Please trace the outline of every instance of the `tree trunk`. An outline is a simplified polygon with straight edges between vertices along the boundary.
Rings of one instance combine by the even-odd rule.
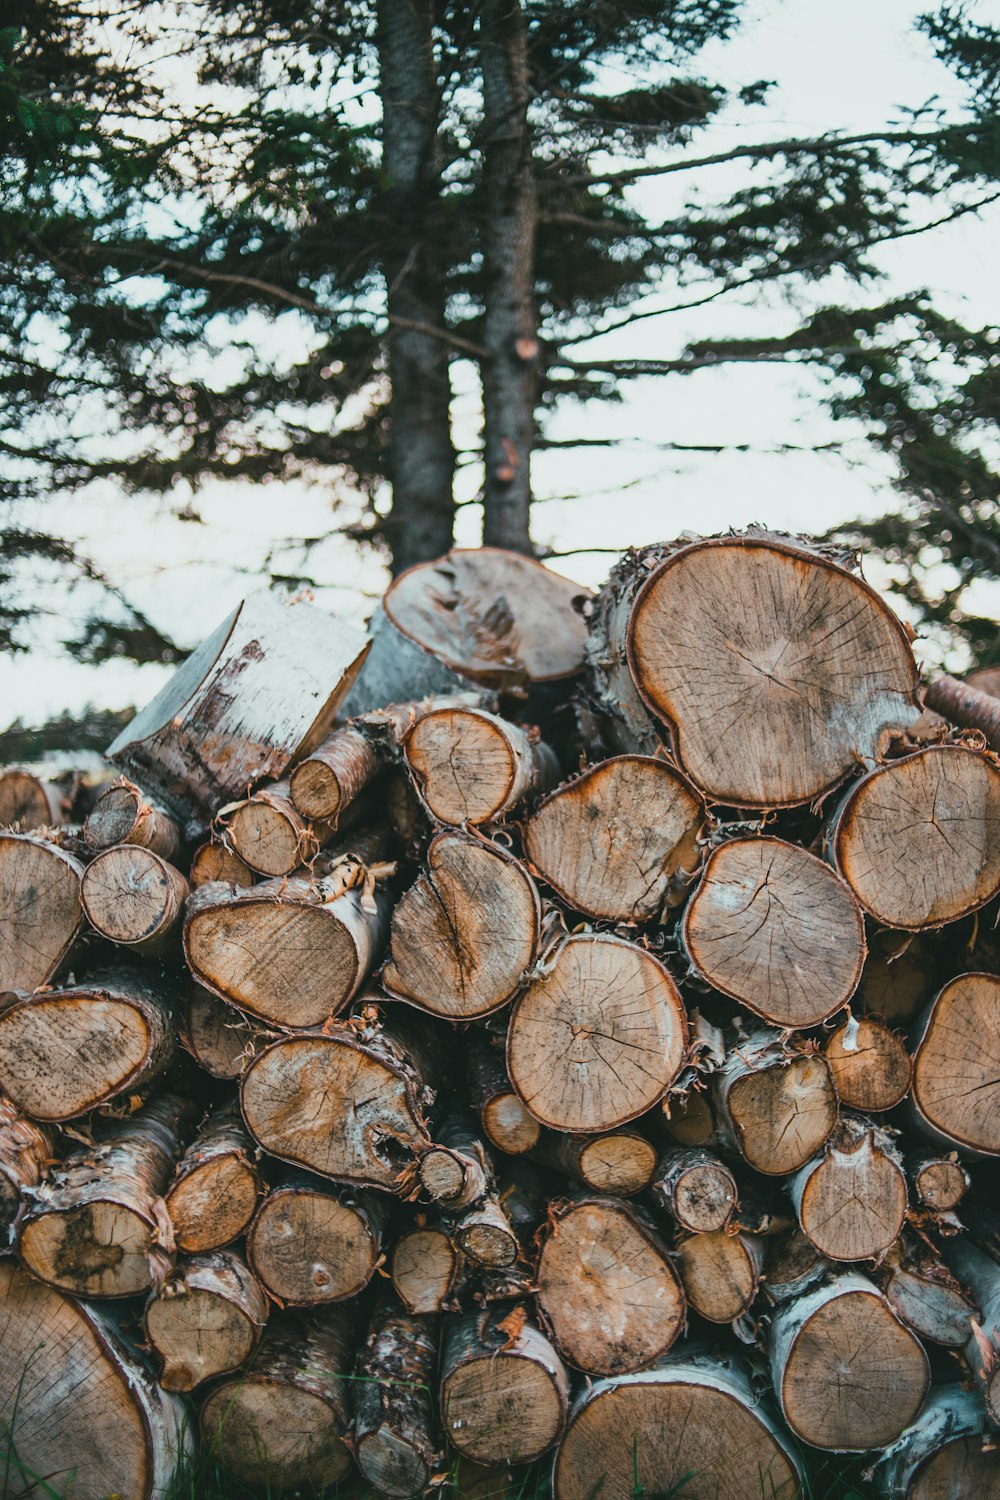
[[[539,1141],[542,1129],[517,1095],[509,1079],[502,1051],[492,1045],[488,1038],[471,1028],[468,1036],[467,1073],[470,1105],[479,1118],[485,1135],[493,1146],[508,1155],[520,1155],[533,1149]]]
[[[293,1173],[270,1192],[258,1210],[247,1238],[247,1256],[256,1274],[280,1306],[308,1306],[341,1301],[357,1295],[369,1283],[378,1265],[390,1210],[387,1200],[377,1195],[332,1188],[306,1174]]]
[[[160,1361],[159,1383],[165,1391],[189,1392],[211,1378],[237,1370],[250,1359],[259,1343],[270,1307],[259,1284],[239,1256],[230,1250],[197,1255],[177,1266],[150,1295],[144,1312],[145,1335]]]
[[[982,1412],[975,1395],[958,1384],[934,1386],[918,1418],[895,1443],[879,1455],[873,1471],[880,1492],[893,1500],[995,1500],[1000,1491],[1000,1461],[994,1444],[984,1430]]]
[[[121,966],[74,987],[28,995],[13,993],[0,1002],[0,1086],[22,1110],[43,1121],[69,1121],[121,1095],[143,1093],[166,1072],[176,1055],[175,987],[155,970]]]
[[[215,1078],[230,1080],[238,1078],[248,1063],[275,1035],[243,1015],[240,1011],[197,985],[192,985],[185,1003],[182,1041],[201,1068]]]
[[[716,1324],[733,1323],[747,1313],[758,1291],[764,1260],[763,1242],[757,1236],[721,1230],[707,1233],[696,1233],[678,1238],[676,1246],[680,1273],[688,1306],[706,1320]]]
[[[816,1052],[798,1051],[784,1043],[776,1031],[760,1030],[730,1052],[723,1068],[713,1075],[713,1095],[720,1120],[748,1165],[767,1175],[780,1176],[797,1170],[807,1163],[827,1140],[837,1123],[838,1103],[828,1063]]]
[[[564,1429],[569,1401],[569,1378],[556,1350],[540,1330],[527,1320],[524,1307],[515,1307],[506,1318],[496,1309],[446,1319],[441,1360],[440,1402],[442,1425],[449,1442],[461,1454],[479,1464],[506,1462],[515,1465],[533,1461],[557,1443]]]
[[[594,1192],[629,1197],[645,1191],[653,1182],[657,1167],[657,1154],[654,1146],[636,1130],[625,1128],[614,1132],[593,1136],[546,1133],[533,1154],[534,1158],[573,1184],[579,1184]]]
[[[0,1094],[0,1254],[9,1242],[22,1199],[23,1189],[37,1187],[53,1159],[53,1143],[50,1133],[40,1125],[20,1113],[12,1101]]]
[[[919,1128],[929,1139],[985,1156],[1000,1156],[1000,977],[985,973],[960,974],[944,986],[917,1027],[913,1079],[910,1100]]]
[[[148,849],[122,843],[98,855],[85,870],[80,889],[85,914],[92,927],[103,937],[114,943],[127,946],[146,957],[163,957],[173,953],[175,932],[181,921],[190,886],[179,870]]]
[[[924,690],[924,702],[953,723],[968,728],[980,730],[992,751],[1000,751],[1000,703],[995,689],[997,669],[987,669],[983,672],[971,674],[970,679],[964,682],[944,674]]]
[[[251,887],[256,877],[250,867],[223,842],[215,839],[198,846],[192,857],[189,873],[189,883],[194,888],[214,881],[237,887]]]
[[[924,1239],[905,1234],[891,1249],[879,1269],[878,1280],[889,1303],[897,1314],[921,1339],[950,1348],[961,1349],[968,1344],[972,1320],[981,1318],[981,1312],[946,1265]]]
[[[969,1174],[954,1152],[947,1154],[927,1148],[906,1154],[905,1165],[916,1201],[934,1214],[948,1214],[957,1207],[972,1183]]]
[[[66,821],[60,789],[56,785],[26,771],[11,768],[0,772],[0,827],[27,833],[37,830],[52,828]]]
[[[865,1113],[886,1111],[901,1103],[909,1090],[912,1070],[910,1057],[901,1039],[882,1022],[865,1017],[857,1019],[850,1017],[830,1034],[823,1047],[823,1053],[830,1068],[836,1090],[842,1105]]]
[[[86,842],[94,851],[101,852],[123,843],[145,849],[173,863],[181,852],[182,841],[178,825],[168,811],[151,803],[137,786],[126,778],[122,778],[101,793],[85,821],[83,831]]]
[[[720,1159],[707,1150],[677,1148],[664,1154],[657,1165],[652,1185],[652,1200],[662,1209],[672,1215],[680,1229],[692,1233],[707,1233],[723,1230],[729,1221],[738,1202],[738,1188],[731,1172]]]
[[[455,1306],[455,1297],[462,1280],[464,1260],[443,1223],[417,1221],[417,1224],[401,1232],[396,1239],[391,1255],[390,1270],[394,1289],[404,1307],[412,1314],[434,1314]]]
[[[333,825],[324,822],[310,823],[302,816],[291,800],[289,780],[268,784],[218,818],[225,828],[228,840],[236,854],[253,872],[268,877],[288,876],[300,867],[314,861],[320,849],[333,835]]]
[[[403,1312],[384,1300],[375,1310],[357,1360],[353,1450],[362,1475],[383,1496],[410,1497],[422,1494],[442,1463],[432,1391],[436,1373],[438,1349],[438,1320],[417,1317]]]
[[[84,866],[77,858],[52,844],[23,835],[0,833],[0,991],[15,990],[30,992],[48,983],[68,954],[80,930],[83,915],[80,894]]]
[[[802,1229],[822,1255],[833,1261],[874,1260],[886,1252],[902,1232],[907,1210],[907,1182],[890,1137],[870,1122],[854,1117],[844,1117],[818,1156],[791,1179],[789,1189]]]
[[[264,1185],[253,1162],[254,1147],[245,1130],[236,1104],[217,1109],[201,1124],[194,1139],[182,1157],[165,1198],[178,1250],[191,1254],[221,1249],[243,1234],[253,1215]]]
[[[459,827],[503,821],[521,802],[555,784],[560,770],[554,753],[536,734],[481,709],[443,707],[419,716],[403,742],[406,762],[425,807],[438,822]]]

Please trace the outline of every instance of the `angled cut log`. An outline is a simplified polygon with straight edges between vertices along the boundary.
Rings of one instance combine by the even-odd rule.
[[[940,956],[931,935],[881,929],[870,937],[868,956],[858,989],[858,998],[864,1010],[890,1026],[911,1020],[923,1010],[939,986]]]
[[[986,1156],[1000,1155],[1000,979],[993,974],[961,974],[945,985],[916,1029],[913,1082],[910,1098],[920,1129],[932,1139]]]
[[[905,1167],[917,1202],[935,1213],[948,1213],[958,1206],[971,1184],[969,1173],[959,1160],[955,1152],[945,1153],[927,1148],[906,1154]]]
[[[37,1187],[53,1157],[53,1141],[49,1131],[21,1113],[11,1100],[0,1094],[0,1252],[7,1245],[22,1199],[23,1189]]]
[[[904,1225],[907,1205],[907,1185],[900,1161],[888,1135],[869,1121],[851,1116],[843,1117],[818,1156],[790,1179],[789,1189],[802,1229],[823,1256],[834,1261],[858,1261],[878,1258],[896,1241]]]
[[[384,1299],[376,1308],[357,1357],[353,1449],[361,1473],[383,1496],[410,1497],[423,1493],[442,1461],[432,1397],[438,1354],[438,1320],[415,1317]]]
[[[257,1276],[280,1305],[305,1306],[337,1302],[355,1296],[368,1284],[379,1262],[383,1238],[389,1217],[389,1202],[377,1195],[332,1188],[305,1173],[290,1174],[262,1202],[247,1237],[247,1256]]]
[[[917,1420],[878,1458],[873,1471],[881,1492],[893,1500],[1000,1500],[1000,1453],[985,1432],[981,1409],[975,1395],[958,1384],[934,1386]]]
[[[524,828],[526,855],[540,876],[573,909],[598,919],[644,922],[656,918],[665,906],[677,905],[700,860],[698,840],[705,826],[706,811],[701,797],[677,770],[662,760],[628,754],[603,761],[545,798]]]
[[[909,1090],[912,1069],[910,1057],[900,1037],[882,1022],[866,1017],[850,1017],[832,1032],[823,1046],[823,1053],[830,1068],[838,1097],[844,1106],[864,1112],[880,1112],[893,1108],[901,1102]]]
[[[722,1160],[706,1149],[678,1147],[665,1153],[659,1160],[651,1186],[652,1199],[662,1209],[671,1215],[682,1230],[694,1233],[708,1233],[724,1229],[738,1203],[738,1189],[732,1173]]]
[[[813,1157],[834,1130],[838,1115],[837,1098],[828,1064],[818,1053],[788,1047],[777,1032],[761,1030],[731,1051],[722,1069],[713,1075],[713,1096],[718,1115],[732,1142],[753,1169],[775,1177],[797,1170]]]
[[[185,1001],[181,1036],[184,1044],[201,1068],[213,1077],[230,1080],[238,1078],[252,1056],[256,1055],[276,1035],[245,1016],[237,1009],[196,984],[192,984]]]
[[[240,1257],[232,1251],[217,1251],[192,1257],[179,1264],[151,1293],[144,1312],[145,1336],[160,1361],[159,1383],[165,1391],[189,1392],[213,1377],[236,1370],[250,1359],[259,1342],[268,1317],[268,1302],[261,1287]]]
[[[445,1225],[433,1222],[419,1222],[398,1234],[391,1254],[390,1271],[394,1290],[407,1311],[414,1314],[432,1314],[440,1312],[452,1304],[462,1280],[464,1260]]]
[[[932,746],[871,772],[855,785],[836,814],[828,837],[832,856],[863,907],[880,923],[897,929],[918,930],[952,922],[990,902],[1000,889],[1000,769],[993,757],[966,746]]]
[[[923,1340],[956,1349],[965,1348],[969,1342],[973,1320],[981,1318],[981,1311],[956,1277],[925,1239],[904,1233],[891,1249],[879,1269],[878,1278],[889,1304],[901,1319]]]
[[[190,1254],[219,1249],[241,1236],[250,1222],[264,1186],[253,1160],[254,1150],[235,1104],[217,1109],[204,1120],[178,1164],[173,1180],[165,1196],[166,1208],[172,1222],[175,1242],[179,1250]]]
[[[188,877],[192,889],[216,881],[230,886],[249,887],[254,884],[255,875],[248,865],[224,842],[218,839],[213,839],[198,846],[192,857]]]
[[[684,1061],[688,1037],[686,1014],[676,985],[661,963],[644,949],[609,934],[569,936],[535,976],[515,1006],[508,1034],[507,1062],[510,1079],[529,1110],[540,1122],[556,1130],[584,1132],[609,1131],[638,1117],[656,1104],[676,1078]]]
[[[100,794],[84,823],[84,838],[91,849],[100,852],[121,844],[144,848],[168,861],[175,861],[181,850],[181,835],[176,821],[164,808],[154,805],[137,786],[126,778],[122,778]]]
[[[514,1266],[520,1252],[518,1237],[497,1194],[491,1190],[478,1202],[460,1213],[452,1224],[451,1235],[457,1249],[466,1260],[476,1266],[493,1271],[504,1271]]]
[[[682,929],[684,945],[696,970],[712,986],[776,1026],[792,1028],[810,1027],[830,1017],[850,999],[858,985],[866,953],[863,915],[848,886],[821,860],[793,844],[771,837],[732,839],[711,852],[699,884],[686,909]]]
[[[473,1029],[469,1031],[467,1056],[469,1103],[479,1118],[485,1135],[493,1146],[509,1155],[519,1155],[531,1150],[538,1144],[542,1129],[520,1099],[508,1077],[503,1051]]]
[[[0,1087],[25,1111],[41,1121],[70,1120],[124,1093],[141,1093],[165,1073],[176,1053],[176,1011],[173,985],[154,971],[121,966],[74,987],[32,995],[12,993],[0,999]]]
[[[189,889],[188,881],[177,869],[151,850],[123,843],[98,854],[83,873],[81,897],[85,914],[93,929],[111,942],[129,946],[142,955],[152,957],[162,956],[172,951],[175,932],[180,923]]]
[[[0,833],[0,991],[17,990],[29,992],[51,981],[79,933],[83,916],[80,894],[84,866],[76,857],[51,843],[23,835]]]
[[[406,736],[403,746],[406,763],[425,807],[438,822],[455,826],[480,825],[503,820],[519,803],[553,785],[558,778],[558,762],[554,752],[533,733],[482,709],[462,707],[439,707],[420,716]]]
[[[531,1462],[552,1447],[563,1433],[569,1402],[569,1380],[561,1359],[547,1337],[526,1318],[524,1307],[514,1309],[506,1320],[495,1310],[451,1317],[446,1320],[442,1350],[440,1396],[442,1424],[451,1446],[478,1464]]]
[[[651,1185],[657,1170],[657,1153],[651,1143],[636,1130],[626,1128],[606,1134],[588,1136],[547,1133],[533,1154],[536,1159],[574,1183],[581,1184],[593,1191],[627,1198],[641,1192]]]
[[[0,771],[0,828],[14,828],[22,832],[54,827],[65,821],[62,796],[58,787],[25,770],[10,768]]]
[[[759,1236],[721,1231],[681,1235],[676,1243],[679,1270],[688,1306],[709,1322],[719,1324],[735,1322],[747,1313],[758,1291],[764,1262],[763,1243]]]

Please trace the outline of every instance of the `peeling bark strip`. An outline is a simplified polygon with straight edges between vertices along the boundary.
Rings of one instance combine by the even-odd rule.
[[[451,1445],[464,1456],[480,1464],[503,1462],[515,1465],[530,1462],[549,1450],[562,1434],[569,1405],[569,1378],[557,1352],[537,1327],[527,1321],[524,1308],[514,1309],[506,1319],[494,1309],[447,1319],[442,1347],[440,1398],[442,1425]]]
[[[864,1112],[880,1112],[893,1108],[901,1102],[909,1090],[912,1070],[910,1058],[901,1039],[881,1022],[867,1018],[855,1019],[851,1017],[832,1032],[823,1047],[823,1053],[830,1068],[837,1094],[844,1106]]]
[[[23,835],[0,833],[0,991],[17,990],[29,992],[49,982],[67,955],[80,930],[83,917],[80,890],[84,867],[81,861],[55,845]]]
[[[533,1149],[539,1141],[542,1129],[517,1095],[508,1077],[503,1052],[492,1045],[488,1039],[469,1029],[467,1063],[469,1086],[469,1103],[480,1119],[484,1133],[491,1144],[508,1155],[520,1155]]]
[[[874,1259],[886,1252],[899,1236],[905,1220],[907,1204],[907,1182],[889,1136],[872,1123],[855,1117],[844,1117],[818,1157],[790,1180],[789,1189],[801,1226],[821,1254],[833,1261],[857,1261]]]
[[[197,1255],[177,1266],[151,1294],[143,1314],[146,1337],[160,1361],[159,1383],[165,1391],[189,1392],[207,1380],[237,1369],[253,1356],[268,1317],[269,1305],[260,1286],[239,1256],[230,1250]]]
[[[993,756],[960,745],[930,747],[869,773],[851,790],[835,817],[829,840],[836,864],[867,912],[883,925],[914,931],[950,922],[987,904],[1000,890],[1000,767]]]
[[[178,1399],[162,1391],[133,1349],[124,1344],[104,1310],[87,1306],[34,1279],[11,1260],[0,1261],[0,1405],[4,1426],[4,1482],[10,1495],[45,1493],[35,1487],[38,1476],[52,1476],[51,1484],[66,1493],[90,1497],[118,1493],[132,1500],[160,1500],[172,1490],[182,1467],[194,1454],[187,1411]],[[71,1475],[72,1489],[62,1488]]]
[[[0,998],[0,1086],[22,1109],[41,1121],[71,1120],[127,1092],[141,1093],[164,1074],[176,1055],[176,1015],[174,987],[154,970],[122,967],[95,976],[83,985],[31,995],[13,993]]]
[[[924,1239],[904,1233],[879,1267],[878,1278],[890,1305],[900,1318],[922,1339],[950,1348],[960,1349],[968,1345],[973,1319],[981,1322],[982,1312],[971,1296]]]
[[[738,1204],[738,1188],[730,1170],[720,1159],[704,1149],[687,1149],[680,1148],[665,1152],[657,1165],[651,1187],[653,1201],[661,1208],[672,1215],[681,1229],[693,1233],[707,1233],[724,1229]]]
[[[962,1285],[968,1289],[981,1311],[975,1327],[968,1328],[965,1349],[965,1363],[982,1395],[988,1419],[994,1425],[1000,1423],[1000,1350],[998,1336],[1000,1332],[1000,1266],[994,1256],[962,1234],[950,1242],[946,1251],[947,1264]]]
[[[911,1102],[920,1126],[930,1139],[983,1155],[1000,1156],[1000,977],[985,973],[960,974],[944,986],[917,1027]]]
[[[0,1254],[6,1248],[22,1199],[23,1189],[37,1187],[53,1157],[53,1143],[50,1133],[41,1126],[20,1113],[11,1100],[0,1094]]]
[[[750,1166],[766,1175],[777,1176],[798,1170],[822,1147],[837,1123],[838,1105],[829,1066],[818,1052],[799,1052],[785,1044],[777,1031],[760,1030],[729,1054],[724,1065],[713,1077],[713,1096],[722,1126]]]
[[[422,1319],[402,1312],[385,1299],[376,1309],[357,1359],[353,1449],[361,1472],[380,1494],[397,1498],[421,1495],[444,1459],[439,1445],[432,1389],[435,1377],[438,1351],[438,1320]]]
[[[177,1166],[173,1182],[165,1196],[166,1207],[172,1223],[177,1248],[188,1253],[206,1252],[226,1246],[246,1231],[264,1187],[253,1161],[253,1145],[246,1132],[236,1104],[215,1110],[201,1124],[196,1135]]]
[[[247,1238],[247,1255],[255,1273],[281,1306],[306,1306],[337,1302],[355,1296],[370,1282],[378,1263],[391,1209],[387,1200],[376,1195],[331,1188],[305,1174],[291,1174],[261,1203]]]
[[[65,821],[61,795],[58,787],[26,771],[15,769],[0,770],[0,828],[14,828],[24,833],[53,827]]]
[[[148,849],[122,844],[99,854],[84,871],[81,887],[81,897],[85,914],[95,931],[112,942],[130,947],[146,956],[159,957],[172,953],[174,933],[183,916],[184,904],[190,890],[188,882],[178,869]]]
[[[558,778],[558,762],[554,752],[533,733],[483,710],[466,708],[440,708],[420,716],[404,739],[405,761],[423,802],[430,814],[441,823],[456,826],[479,825],[503,820],[520,802],[553,785]]]
[[[996,1500],[1000,1492],[1000,1455],[984,1428],[982,1410],[975,1394],[956,1383],[933,1388],[919,1416],[897,1441],[880,1455],[873,1470],[881,1492],[895,1500]]]
[[[146,849],[168,861],[175,861],[181,850],[181,836],[177,824],[166,810],[151,803],[134,783],[123,778],[102,792],[84,823],[83,832],[87,845],[100,853],[122,843]]]

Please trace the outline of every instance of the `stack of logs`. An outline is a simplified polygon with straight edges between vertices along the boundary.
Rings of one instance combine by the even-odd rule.
[[[280,1489],[335,1483],[355,1468],[376,1492],[403,1497],[448,1484],[468,1496],[550,1453],[555,1500],[661,1494],[787,1500],[804,1492],[803,1448],[865,1455],[888,1496],[1000,1497],[1000,1205],[994,1192],[1000,1145],[1000,696],[996,675],[921,688],[907,631],[841,552],[757,530],[628,552],[596,596],[529,560],[493,550],[454,552],[395,581],[364,640],[302,601],[246,600],[109,749],[116,773],[76,824],[73,799],[16,770],[0,781],[0,1194],[0,1471],[4,1495],[164,1496],[199,1445],[241,1481]]]

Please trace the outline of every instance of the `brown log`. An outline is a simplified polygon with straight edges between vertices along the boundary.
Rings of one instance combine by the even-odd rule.
[[[953,723],[965,728],[977,729],[983,733],[990,748],[994,751],[1000,751],[1000,703],[995,689],[996,668],[973,674],[963,682],[945,673],[924,689],[924,702]]]
[[[905,1234],[890,1250],[878,1270],[878,1280],[890,1305],[897,1314],[921,1339],[951,1348],[964,1348],[970,1339],[972,1320],[981,1318],[981,1311],[942,1259],[923,1238]]]
[[[421,715],[407,734],[403,745],[406,763],[423,802],[430,814],[440,823],[461,827],[502,821],[524,800],[550,788],[558,778],[558,762],[554,752],[534,734],[482,709],[462,707],[441,707]]]
[[[516,1307],[506,1317],[496,1310],[451,1317],[446,1322],[442,1349],[440,1399],[442,1425],[451,1445],[462,1455],[478,1463],[527,1463],[539,1457],[558,1441],[563,1432],[569,1404],[569,1378],[560,1357],[542,1331],[527,1320],[524,1307]]]
[[[882,1022],[865,1017],[857,1018],[850,1017],[831,1033],[823,1047],[823,1054],[831,1070],[835,1087],[842,1105],[865,1113],[885,1111],[898,1105],[909,1090],[912,1069],[911,1060],[901,1039]]]
[[[81,927],[83,915],[79,891],[85,866],[76,857],[51,843],[23,835],[0,833],[0,991],[17,990],[29,992],[49,982],[67,955]]]
[[[848,886],[819,858],[794,845],[773,837],[734,838],[713,850],[683,917],[682,935],[685,948],[698,973],[708,984],[778,1027],[810,1027],[830,1017],[852,997],[860,979],[866,951],[863,916]]]
[[[460,1116],[450,1116],[435,1129],[435,1141],[420,1158],[418,1174],[423,1193],[446,1210],[455,1211],[466,1208],[480,1201],[487,1195],[494,1181],[493,1167],[485,1147],[468,1120]]]
[[[292,1173],[262,1201],[247,1237],[247,1256],[256,1274],[280,1306],[307,1306],[338,1302],[357,1295],[369,1283],[380,1260],[383,1238],[389,1216],[389,1204],[378,1195],[332,1188],[305,1173]]]
[[[251,870],[267,877],[285,876],[312,862],[335,831],[332,824],[306,821],[291,801],[289,781],[281,781],[268,784],[243,801],[228,807],[216,819],[225,829],[227,839],[235,853]]]
[[[189,873],[189,881],[192,888],[215,882],[238,887],[251,887],[255,880],[254,872],[224,841],[213,839],[198,846],[192,857]]]
[[[232,1251],[219,1250],[191,1257],[175,1267],[162,1283],[154,1288],[145,1306],[144,1323],[146,1338],[160,1361],[159,1383],[165,1391],[189,1392],[211,1378],[237,1370],[251,1358],[260,1340],[269,1313],[268,1302],[259,1284],[239,1256]]]
[[[722,1231],[681,1235],[676,1243],[679,1270],[688,1306],[709,1322],[720,1324],[734,1322],[747,1313],[758,1291],[764,1262],[764,1244],[758,1236]]]
[[[403,1188],[402,1176],[430,1142],[425,1115],[433,1098],[430,1050],[422,1033],[394,1022],[392,1031],[360,1015],[355,1026],[345,1025],[277,1041],[251,1062],[241,1078],[241,1105],[248,1129],[262,1147],[279,1158],[340,1182],[398,1192]]]
[[[1000,1155],[1000,979],[993,974],[960,974],[943,987],[916,1028],[913,1081],[910,1098],[922,1131],[931,1139],[984,1155]]]
[[[508,1036],[507,1062],[510,1079],[533,1116],[555,1130],[593,1132],[611,1130],[640,1116],[656,1104],[676,1078],[685,1059],[688,1035],[685,1010],[676,985],[664,967],[647,951],[610,934],[569,936],[534,977],[514,1008]]]
[[[778,1176],[797,1170],[813,1157],[834,1130],[838,1114],[837,1098],[828,1064],[818,1053],[787,1046],[777,1032],[761,1030],[731,1051],[723,1068],[713,1076],[713,1098],[719,1116],[734,1144],[751,1167],[767,1175]]]
[[[666,1353],[683,1328],[686,1304],[682,1287],[664,1244],[631,1205],[608,1198],[585,1199],[552,1207],[537,1266],[537,1304],[540,1314],[564,1360],[589,1375],[620,1373],[645,1367]]]
[[[925,1148],[906,1154],[905,1166],[916,1200],[933,1213],[948,1213],[957,1208],[971,1184],[969,1173],[959,1160],[955,1152],[946,1153]]]
[[[768,1243],[762,1290],[772,1303],[782,1303],[797,1299],[827,1277],[831,1269],[830,1264],[817,1250],[814,1244],[796,1227]]]
[[[36,1187],[42,1179],[48,1166],[52,1162],[54,1145],[49,1131],[21,1113],[11,1100],[0,1094],[0,1253],[7,1244],[22,1200],[23,1189]]]
[[[441,1017],[466,1020],[484,1016],[506,1004],[520,987],[535,958],[541,929],[541,910],[537,891],[522,863],[480,836],[446,832],[438,834],[428,846],[425,869],[398,903],[392,917],[389,958],[381,978],[389,994]]]
[[[150,850],[122,843],[98,855],[84,871],[81,888],[81,897],[86,918],[97,933],[116,944],[127,945],[144,956],[157,957],[171,953],[190,887],[180,871]]]
[[[873,1469],[880,1492],[897,1500],[1000,1500],[1000,1452],[986,1431],[980,1402],[975,1393],[958,1384],[933,1387],[925,1405],[915,1422],[878,1459]]]
[[[705,825],[706,811],[700,795],[676,769],[662,760],[628,754],[603,761],[545,798],[524,828],[526,856],[542,879],[573,909],[602,920],[641,922],[656,919],[665,908],[679,904],[700,860],[698,841]]]
[[[513,1267],[518,1258],[521,1249],[518,1237],[496,1192],[491,1189],[475,1204],[461,1212],[452,1224],[450,1232],[456,1248],[468,1262],[491,1271],[506,1271]]]
[[[190,1255],[223,1248],[244,1233],[253,1215],[264,1186],[253,1160],[254,1148],[245,1130],[235,1103],[216,1110],[205,1119],[181,1159],[165,1198],[177,1248]]]
[[[376,1309],[359,1352],[355,1375],[355,1409],[352,1447],[359,1467],[366,1480],[382,1495],[405,1498],[422,1494],[442,1463],[432,1392],[436,1372],[438,1349],[437,1319],[414,1317],[385,1300]]]
[[[889,1026],[912,1020],[925,1007],[939,986],[940,955],[930,935],[883,930],[875,933],[870,939],[868,956],[858,990],[858,999],[867,1014],[874,1015]]]
[[[18,1228],[18,1251],[26,1267],[38,1278],[79,1296],[129,1297],[149,1290],[158,1255],[162,1266],[170,1246],[170,1228],[161,1197],[183,1148],[183,1135],[193,1114],[193,1106],[178,1095],[161,1095],[126,1121],[109,1121],[97,1146],[74,1151],[33,1194]]]
[[[201,1068],[214,1077],[229,1080],[238,1078],[249,1061],[275,1036],[234,1007],[193,983],[185,1000],[182,1040]]]
[[[271,1318],[252,1366],[216,1383],[201,1410],[202,1444],[238,1481],[282,1490],[310,1486],[320,1490],[344,1477],[352,1465],[345,1438],[350,1429],[352,1404],[350,1375],[353,1361],[354,1321],[347,1309],[336,1307],[309,1312],[277,1314]]]
[[[546,1133],[533,1154],[535,1158],[575,1184],[581,1184],[592,1191],[623,1197],[633,1196],[649,1187],[657,1170],[657,1154],[654,1146],[636,1130],[625,1128],[611,1133],[591,1136]]]
[[[8,828],[23,832],[51,828],[66,821],[62,794],[57,786],[25,770],[10,768],[0,771],[0,828]]]
[[[2,1488],[6,1496],[66,1495],[91,1500],[117,1493],[131,1500],[159,1500],[171,1491],[194,1453],[187,1414],[179,1399],[162,1391],[133,1348],[128,1347],[104,1312],[81,1303],[40,1282],[10,1260],[0,1261],[0,1409],[3,1426]]]
[[[857,1261],[877,1258],[889,1249],[902,1231],[907,1209],[907,1186],[902,1167],[888,1134],[860,1117],[844,1116],[818,1156],[790,1179],[789,1188],[802,1228],[821,1254],[833,1261]]]
[[[738,1203],[738,1189],[732,1173],[722,1160],[707,1150],[696,1148],[676,1148],[665,1153],[659,1160],[651,1186],[653,1201],[673,1217],[681,1229],[693,1233],[708,1233],[723,1230],[729,1221]]]
[[[120,966],[73,987],[29,995],[13,992],[0,998],[0,1087],[26,1112],[42,1122],[73,1119],[125,1093],[140,1094],[163,1075],[176,1055],[176,1009],[173,983],[151,970]]]
[[[288,782],[293,805],[304,818],[336,821],[343,810],[352,804],[382,768],[383,760],[376,744],[361,728],[348,725],[338,730],[292,771]]]
[[[120,844],[126,844],[149,850],[169,862],[176,861],[181,850],[181,833],[175,820],[165,809],[152,803],[134,783],[123,777],[103,791],[85,820],[83,831],[85,840],[91,849],[101,852]]]
[[[918,930],[951,922],[986,905],[1000,890],[1000,767],[991,755],[960,745],[932,746],[870,772],[853,787],[836,814],[828,837],[832,856],[863,907],[878,922],[897,929]]]
[[[470,1105],[478,1116],[487,1139],[495,1147],[508,1155],[520,1155],[531,1150],[539,1141],[542,1129],[518,1096],[508,1077],[503,1051],[473,1029],[468,1036],[467,1069]]]
[[[437,1313],[452,1305],[462,1279],[464,1260],[444,1225],[426,1221],[403,1231],[397,1238],[391,1255],[390,1268],[394,1290],[409,1313],[417,1314]]]

